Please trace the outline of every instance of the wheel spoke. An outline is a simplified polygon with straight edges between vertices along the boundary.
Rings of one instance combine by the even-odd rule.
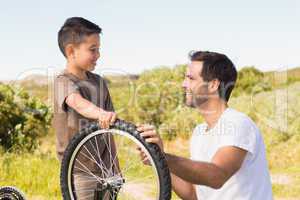
[[[161,191],[157,168],[154,164],[153,158],[148,149],[144,147],[142,143],[134,136],[126,132],[117,130],[101,130],[89,134],[78,143],[72,155],[72,163],[70,163],[72,171],[71,175],[75,178],[67,180],[74,180],[74,188],[72,188],[74,196],[80,196],[80,199],[85,198],[93,198],[95,191],[103,190],[104,194],[103,198],[106,200],[120,200],[139,199],[160,200],[159,195]],[[141,159],[138,151],[135,147],[140,147],[147,155],[152,165],[144,165]]]

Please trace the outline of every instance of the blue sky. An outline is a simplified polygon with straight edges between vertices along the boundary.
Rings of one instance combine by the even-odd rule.
[[[57,32],[67,17],[82,16],[98,24],[103,29],[101,53],[101,58],[98,63],[97,70],[106,69],[118,69],[131,73],[138,73],[144,70],[163,65],[173,66],[177,64],[188,63],[187,53],[191,50],[206,50],[217,51],[227,54],[239,68],[252,64],[263,71],[300,66],[300,4],[299,0],[263,1],[256,0],[248,1],[235,1],[231,0],[223,1],[196,1],[188,0],[184,1],[156,0],[147,1],[137,0],[116,1],[112,0],[66,0],[62,1],[56,0],[49,1],[35,0],[20,1],[15,0],[1,2],[0,22],[1,26],[0,65],[1,69],[0,80],[18,78],[20,74],[43,73],[49,66],[53,69],[62,69],[65,65],[65,61],[57,46]]]

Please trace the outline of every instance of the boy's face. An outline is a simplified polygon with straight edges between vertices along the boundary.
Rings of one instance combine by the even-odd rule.
[[[100,39],[99,34],[91,34],[93,35],[86,36],[82,42],[74,48],[73,53],[74,53],[73,60],[73,61],[75,65],[83,70],[90,71],[94,70],[95,67],[100,56],[99,50],[100,44]]]

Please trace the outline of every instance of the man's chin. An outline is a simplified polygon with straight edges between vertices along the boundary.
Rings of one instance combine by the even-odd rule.
[[[192,108],[195,108],[195,104],[194,106],[193,102],[189,101],[185,101],[185,106]]]
[[[207,102],[207,99],[205,98],[201,98],[203,99],[199,99],[187,100],[186,99],[185,104],[187,107],[194,108],[200,107],[202,105]]]

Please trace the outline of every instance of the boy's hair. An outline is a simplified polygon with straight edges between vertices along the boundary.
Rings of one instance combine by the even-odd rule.
[[[85,37],[96,33],[96,34],[100,34],[102,30],[99,26],[81,17],[72,17],[67,19],[61,28],[58,33],[58,44],[61,51],[66,58],[65,49],[66,45],[71,44],[79,45],[84,39]]]
[[[226,101],[228,101],[230,97],[230,95],[235,85],[237,78],[237,71],[233,63],[232,62],[226,55],[214,52],[204,51],[194,51],[189,54],[191,61],[202,61],[203,65],[202,70],[200,75],[203,79],[205,81],[210,81],[214,79],[218,79],[220,81],[220,85],[218,89],[219,96]]]

